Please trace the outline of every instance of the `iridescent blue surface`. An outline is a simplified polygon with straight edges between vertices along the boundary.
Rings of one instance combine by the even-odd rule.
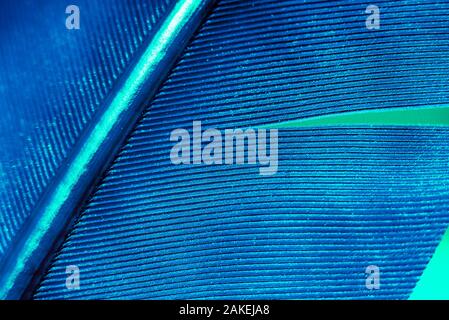
[[[132,128],[145,105],[145,101],[149,101],[167,75],[176,60],[204,16],[210,8],[211,2],[200,0],[178,1],[169,11],[158,26],[154,33],[145,43],[127,70],[121,77],[81,137],[55,178],[36,207],[12,246],[13,250],[6,255],[0,267],[0,298],[14,299],[27,296],[27,288],[31,282],[35,283],[40,272],[36,269],[45,270],[45,260],[71,221],[93,185]]]
[[[2,148],[0,155],[0,260],[7,249],[13,247],[19,231],[30,216],[49,185],[54,182],[55,176],[61,169],[75,144],[93,116],[101,107],[106,97],[145,39],[151,36],[151,31],[173,2],[169,0],[151,1],[113,1],[80,0],[75,3],[80,9],[80,30],[67,30],[66,25],[66,6],[71,3],[46,0],[32,1],[2,1],[0,7],[0,112],[0,144]]]
[[[369,109],[447,105],[449,101],[449,3],[445,1],[376,1],[382,12],[380,31],[369,31],[365,27],[367,1],[246,1],[224,0],[219,3],[188,48],[153,101],[148,106],[143,118],[95,191],[53,262],[35,297],[40,299],[69,298],[407,298],[423,271],[449,222],[449,174],[447,157],[449,145],[448,128],[410,127],[370,127],[283,129],[279,132],[279,171],[275,176],[261,177],[256,166],[175,166],[170,163],[170,131],[176,128],[190,129],[193,120],[201,120],[204,127],[227,128],[264,125],[318,115]],[[381,289],[368,291],[365,285],[365,267],[376,264],[381,269]],[[81,273],[81,288],[70,291],[65,286],[67,265],[78,265]]]

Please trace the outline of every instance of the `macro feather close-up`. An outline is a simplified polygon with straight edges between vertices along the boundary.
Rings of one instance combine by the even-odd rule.
[[[449,299],[449,59],[449,2],[444,0],[216,0],[20,0],[0,1],[0,243],[0,299],[5,300],[322,300],[418,300]]]

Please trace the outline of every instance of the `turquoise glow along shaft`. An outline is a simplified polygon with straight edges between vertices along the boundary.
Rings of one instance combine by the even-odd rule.
[[[101,113],[95,118],[64,167],[55,181],[41,201],[19,237],[18,241],[7,254],[0,268],[0,299],[17,299],[22,298],[55,242],[64,229],[89,189],[106,165],[137,119],[144,102],[151,97],[166,75],[203,17],[214,1],[200,0],[180,0],[175,5],[151,40],[117,88],[107,101]]]

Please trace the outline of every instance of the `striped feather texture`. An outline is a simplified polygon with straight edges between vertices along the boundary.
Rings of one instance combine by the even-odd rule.
[[[228,128],[257,126],[320,115],[370,109],[440,105],[449,102],[448,17],[449,4],[445,1],[375,1],[381,9],[381,30],[369,31],[365,27],[367,1],[246,1],[224,0],[219,2],[175,67],[90,199],[53,261],[50,269],[35,294],[36,299],[67,298],[140,298],[236,298],[407,298],[431,256],[449,222],[448,207],[448,132],[446,128],[412,127],[339,127],[279,130],[279,170],[275,176],[260,177],[257,166],[175,166],[170,163],[170,131],[176,128],[190,129],[194,120],[201,120],[204,128]],[[381,289],[368,291],[365,285],[365,267],[376,264],[381,270]],[[67,290],[65,267],[77,264],[81,273],[81,290]]]
[[[171,4],[171,0],[142,1],[138,0],[128,1],[113,0],[107,1],[80,0],[75,2],[80,9],[80,30],[67,30],[65,22],[67,4],[57,1],[39,0],[35,1],[2,1],[0,15],[0,107],[2,114],[0,121],[0,143],[3,149],[0,155],[0,258],[13,246],[20,230],[60,168],[93,115],[98,110],[135,53]]]

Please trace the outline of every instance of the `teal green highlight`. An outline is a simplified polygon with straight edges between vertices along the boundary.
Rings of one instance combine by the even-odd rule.
[[[267,125],[260,127],[269,129],[321,127],[338,126],[420,126],[445,127],[449,126],[449,106],[443,106],[418,107],[410,108],[379,109],[349,112],[313,117]],[[449,299],[449,228],[444,235],[435,252],[409,298],[413,300],[444,299]]]
[[[409,298],[411,300],[445,300],[449,299],[449,227],[443,236],[442,240],[437,247],[430,261],[426,267],[421,277],[417,283]]]
[[[397,108],[380,109],[346,112],[321,116],[317,116],[290,121],[270,124],[260,128],[297,128],[312,127],[335,126],[449,126],[449,106],[433,106],[431,107]]]
[[[27,262],[38,248],[42,239],[50,226],[55,220],[59,210],[75,186],[80,177],[85,173],[90,162],[101,145],[107,138],[122,113],[126,111],[143,87],[146,80],[163,58],[176,34],[192,16],[201,4],[202,0],[182,0],[177,2],[174,8],[167,17],[139,60],[122,87],[115,96],[94,128],[80,152],[72,162],[54,193],[48,206],[33,230],[30,237],[26,242],[13,266],[12,272],[8,274],[6,279],[2,279],[3,284],[0,288],[0,299],[7,299],[8,293],[21,272],[26,269]]]

